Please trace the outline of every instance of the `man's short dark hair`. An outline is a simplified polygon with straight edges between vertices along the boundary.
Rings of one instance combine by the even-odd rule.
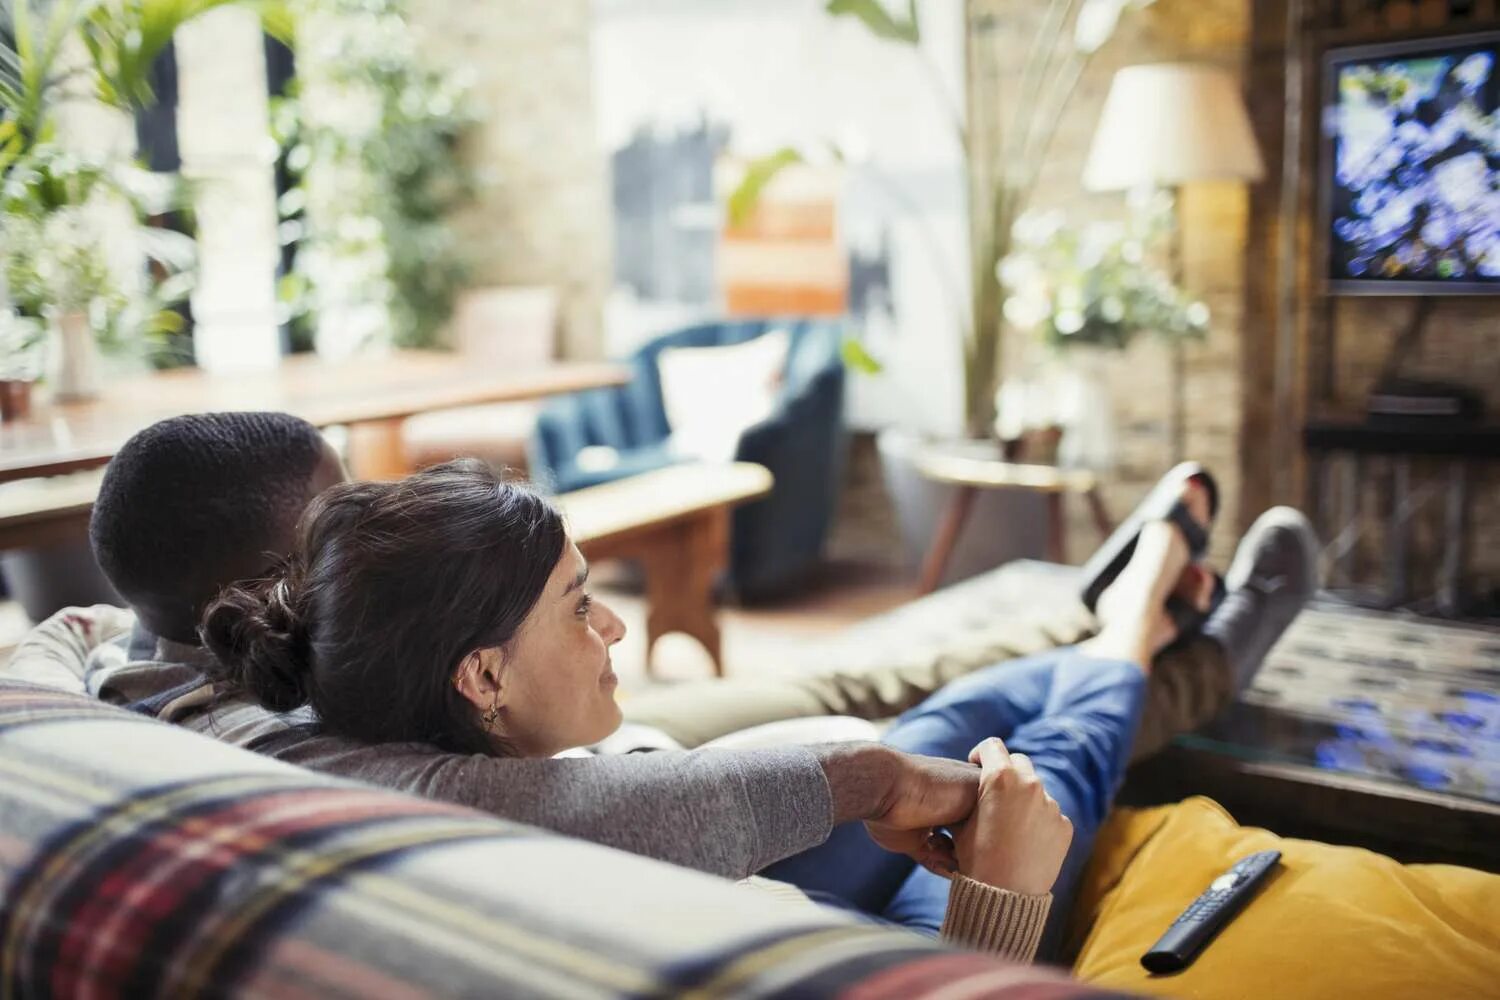
[[[163,420],[134,435],[109,463],[93,511],[90,531],[95,557],[108,579],[154,633],[180,641],[194,641],[198,614],[219,589],[242,576],[259,573],[273,564],[289,530],[309,500],[309,481],[326,449],[318,429],[300,418],[278,413],[234,412],[190,415]]]

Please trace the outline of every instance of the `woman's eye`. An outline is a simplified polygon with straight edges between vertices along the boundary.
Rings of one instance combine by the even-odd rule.
[[[585,593],[581,596],[575,614],[580,617],[586,617],[589,613],[593,604],[593,599],[591,595]]]

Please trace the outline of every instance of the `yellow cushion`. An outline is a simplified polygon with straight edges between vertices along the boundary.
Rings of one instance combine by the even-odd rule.
[[[1144,810],[1119,810],[1103,828],[1075,912],[1076,975],[1085,982],[1139,993],[1201,998],[1256,997],[1300,998],[1471,997],[1500,995],[1500,876],[1454,866],[1401,864],[1366,850],[1281,838],[1264,830],[1239,827],[1219,805],[1205,798],[1192,798],[1176,805]],[[1282,863],[1255,898],[1182,973],[1152,976],[1139,965],[1140,956],[1215,877],[1245,855],[1268,848],[1282,851]]]

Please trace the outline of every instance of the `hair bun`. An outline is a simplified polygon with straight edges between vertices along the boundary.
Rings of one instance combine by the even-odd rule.
[[[254,585],[229,587],[208,605],[203,618],[199,636],[218,661],[222,672],[219,678],[249,694],[265,707],[276,712],[288,712],[309,702],[309,670],[306,632],[287,576],[277,576]]]

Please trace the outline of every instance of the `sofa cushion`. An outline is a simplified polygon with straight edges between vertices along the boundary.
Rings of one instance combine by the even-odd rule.
[[[950,949],[918,934],[857,922],[835,911],[789,904],[711,877],[491,818],[478,812],[316,775],[77,695],[0,681],[0,995],[26,997],[357,996],[361,997],[478,996],[542,997],[706,995],[907,997],[928,996],[1068,997],[1095,994],[1057,976]]]
[[[744,343],[712,347],[667,347],[658,353],[657,362],[664,407],[670,429],[669,443],[673,452],[682,458],[724,463],[735,458],[742,433],[771,416],[776,408],[790,343],[788,331],[776,330]]]
[[[1199,797],[1174,805],[1142,810],[1119,809],[1100,833],[1073,918],[1074,927],[1086,933],[1073,970],[1084,982],[1142,993],[1201,998],[1258,996],[1297,997],[1492,996],[1500,979],[1500,877],[1452,865],[1404,865],[1365,850],[1283,838],[1263,830],[1241,827],[1213,801]],[[1250,853],[1270,849],[1282,851],[1281,866],[1252,901],[1182,973],[1149,975],[1138,961],[1180,912],[1229,866]]]

